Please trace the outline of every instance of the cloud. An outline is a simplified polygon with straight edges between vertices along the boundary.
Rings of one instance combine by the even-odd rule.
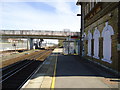
[[[2,26],[0,26],[0,29],[9,29],[26,30],[24,29],[31,30],[36,30],[34,29],[41,30],[57,30],[59,31],[65,29],[63,28],[67,28],[71,30],[72,31],[79,31],[80,26],[80,22],[79,17],[76,16],[78,8],[75,8],[75,12],[73,11],[70,3],[68,2],[63,2],[58,1],[54,2],[37,2],[37,5],[45,3],[44,7],[46,7],[45,5],[49,5],[47,6],[52,7],[56,10],[54,11],[45,11],[40,8],[40,7],[38,8],[34,6],[29,4],[29,2],[2,2],[2,13],[1,11],[2,19]],[[77,7],[76,4],[75,7]]]

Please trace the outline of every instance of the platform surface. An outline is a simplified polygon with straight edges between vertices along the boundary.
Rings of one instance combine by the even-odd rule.
[[[118,88],[118,83],[116,82],[111,82],[109,81],[113,79],[113,76],[106,72],[101,70],[98,68],[92,65],[89,62],[85,61],[84,60],[79,58],[79,56],[68,56],[60,55],[62,56],[58,56],[57,63],[56,75],[55,88]]]
[[[65,89],[70,89],[70,88],[74,90],[75,89],[79,89],[84,88],[88,90],[90,89],[92,90],[93,88],[96,89],[97,87],[97,89],[101,88],[101,90],[103,90],[107,88],[107,90],[111,90],[111,88],[117,88],[117,90],[120,84],[118,84],[117,79],[112,76],[111,74],[106,72],[107,71],[102,70],[99,68],[95,66],[89,62],[83,59],[80,59],[80,57],[75,55],[63,55],[62,52],[63,52],[62,49],[58,48],[53,51],[53,52],[46,60],[40,69],[38,69],[34,75],[31,78],[22,88],[23,90],[27,88],[35,88],[39,90],[44,90],[45,88],[51,90],[50,88],[52,88],[52,90],[57,89],[61,90],[62,89],[67,90]]]

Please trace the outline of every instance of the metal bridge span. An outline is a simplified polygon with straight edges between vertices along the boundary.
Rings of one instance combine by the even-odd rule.
[[[79,32],[72,32],[58,31],[51,31],[37,30],[0,30],[0,35],[1,33],[2,38],[26,38],[39,39],[43,38],[44,39],[65,39],[65,37],[72,36],[79,36],[80,35]]]

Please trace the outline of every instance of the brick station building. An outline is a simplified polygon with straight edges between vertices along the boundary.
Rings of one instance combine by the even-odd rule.
[[[120,73],[120,2],[83,2],[80,0],[78,0],[77,4],[78,6],[81,5],[81,16],[82,20],[81,22],[82,24],[81,31],[82,29],[81,34],[82,39],[81,39],[83,43],[83,47],[81,48],[82,56],[88,59],[98,63],[105,66],[114,71],[119,71]]]

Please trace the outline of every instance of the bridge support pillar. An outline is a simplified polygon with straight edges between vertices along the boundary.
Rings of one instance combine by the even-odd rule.
[[[32,38],[28,38],[27,45],[27,49],[29,50],[33,49],[33,39]]]
[[[29,41],[30,45],[30,50],[33,49],[33,39],[31,37]]]

